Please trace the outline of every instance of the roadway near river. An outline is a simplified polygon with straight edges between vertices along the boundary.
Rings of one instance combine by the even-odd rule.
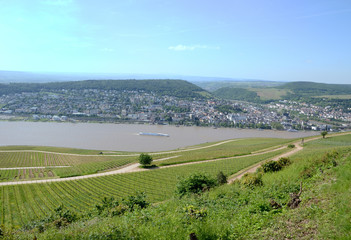
[[[250,154],[242,156],[233,157],[216,159],[201,161],[178,164],[171,165],[159,167],[148,169],[140,168],[140,163],[133,163],[119,169],[111,171],[93,174],[88,175],[71,177],[67,178],[48,179],[40,180],[21,181],[13,182],[4,182],[0,183],[0,186],[15,185],[29,184],[36,183],[44,183],[55,182],[70,181],[98,177],[118,174],[122,174],[136,172],[147,171],[151,171],[157,169],[176,167],[186,165],[197,164],[206,162],[221,161],[219,160],[240,158],[253,156],[260,155],[281,150],[287,148],[287,144],[278,148],[273,149],[271,148]],[[233,175],[228,180],[228,184],[243,177],[246,173],[250,173],[254,172],[266,161],[262,161]],[[292,143],[296,146],[291,151],[278,155],[271,159],[272,160],[276,161],[283,157],[288,157],[302,150],[304,148],[300,144],[301,140]],[[198,148],[186,149],[188,151],[193,150],[197,150],[203,148],[207,148],[220,145],[233,140],[222,142],[207,146]],[[182,155],[178,155],[156,160],[154,161],[161,161],[181,156]],[[305,143],[322,137],[319,136],[304,140]],[[173,153],[185,151],[186,150],[179,150],[177,151],[170,151]],[[345,133],[343,134],[339,134],[336,136],[351,134],[349,133]]]

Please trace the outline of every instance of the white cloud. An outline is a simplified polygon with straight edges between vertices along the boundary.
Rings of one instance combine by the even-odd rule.
[[[204,45],[184,45],[180,44],[176,46],[172,46],[168,47],[169,50],[178,51],[192,51],[198,49],[212,49],[217,50],[221,49],[219,47],[215,47]]]

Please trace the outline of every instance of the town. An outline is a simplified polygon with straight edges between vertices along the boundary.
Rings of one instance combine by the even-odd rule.
[[[259,104],[240,101],[224,100],[216,98],[204,99],[183,99],[171,96],[142,91],[124,91],[91,89],[73,90],[62,89],[48,92],[43,90],[36,92],[26,92],[0,95],[0,119],[6,120],[56,121],[70,121],[75,122],[79,121],[114,122],[132,122],[156,124],[192,125],[201,126],[270,129],[293,131],[304,130],[315,130],[340,131],[350,127],[351,113],[328,106],[322,107],[310,104],[285,100],[274,101],[267,104]]]

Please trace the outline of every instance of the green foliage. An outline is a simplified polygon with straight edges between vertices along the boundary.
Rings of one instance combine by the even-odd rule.
[[[124,204],[132,211],[136,209],[136,208],[140,208],[141,209],[145,208],[149,206],[149,204],[146,200],[146,196],[144,192],[138,192],[134,195],[131,195],[124,199],[122,199],[123,204]]]
[[[200,195],[171,199],[137,211],[127,211],[122,215],[114,217],[92,216],[87,216],[64,228],[56,229],[55,225],[50,225],[43,231],[17,229],[11,232],[10,228],[4,229],[5,239],[33,239],[35,234],[40,239],[185,239],[189,239],[189,233],[195,233],[198,239],[349,239],[351,224],[350,218],[351,178],[351,149],[346,137],[342,139],[346,142],[332,142],[332,137],[325,141],[316,141],[313,146],[310,141],[302,152],[292,157],[292,165],[282,171],[261,175],[264,186],[246,188],[236,184],[226,185]],[[285,207],[290,198],[290,193],[298,193],[301,179],[300,172],[306,166],[316,170],[312,178],[304,179],[300,207],[292,211]],[[158,180],[154,184],[160,181],[160,172],[145,171],[142,175],[136,174],[129,174],[144,181]],[[6,197],[14,194],[11,189],[5,188],[1,195]],[[271,198],[283,208],[275,209],[270,203]],[[163,171],[169,180],[176,168],[169,171]],[[334,151],[330,150],[337,143],[347,143]],[[100,205],[113,206],[109,197]],[[108,178],[112,183],[110,191],[120,183]],[[92,186],[97,183],[85,181],[85,185]],[[187,168],[183,167],[185,173],[197,168]],[[77,201],[78,197],[72,200],[68,199],[67,204]],[[92,195],[81,198],[87,201],[89,197],[97,197]],[[24,209],[23,205],[19,204],[15,208]],[[48,187],[42,183],[35,187]],[[17,188],[16,192],[21,192],[23,188]],[[323,173],[319,172],[319,167],[323,169]],[[150,174],[150,178],[145,178],[146,174]],[[334,168],[333,161],[338,163]],[[41,194],[37,199],[44,198]],[[125,186],[131,186],[129,181]],[[32,204],[33,209],[36,204]]]
[[[218,171],[217,178],[217,183],[218,185],[222,185],[227,183],[227,178],[221,170],[219,173]]]
[[[105,197],[102,199],[102,203],[95,206],[98,215],[101,215],[106,217],[109,216],[111,217],[121,215],[128,211],[133,211],[137,209],[143,209],[149,206],[150,204],[146,201],[146,197],[145,193],[141,192],[137,192],[135,195],[131,195],[127,197],[122,199],[121,203],[112,197],[109,198]]]
[[[102,214],[107,216],[110,215],[110,211],[111,209],[116,207],[119,206],[119,202],[118,201],[113,198],[115,197],[109,197],[111,198],[104,197],[102,201],[102,204],[96,204],[96,206],[95,207],[98,212],[98,215],[102,215]]]
[[[295,95],[317,96],[324,95],[331,95],[350,94],[351,92],[351,85],[349,84],[326,84],[322,83],[306,82],[290,82],[276,88],[287,89],[292,90]]]
[[[290,144],[289,143],[288,148],[295,148],[295,145],[294,144]]]
[[[190,98],[204,99],[206,95],[210,95],[205,90],[189,82],[182,80],[170,80],[166,79],[164,80],[91,80],[81,81],[61,82],[39,83],[20,83],[0,84],[0,95],[4,94],[15,93],[28,92],[51,91],[64,89],[69,90],[94,89],[102,90],[133,91],[153,92],[162,95],[166,95],[189,99]]]
[[[146,165],[150,165],[153,160],[151,156],[147,154],[142,153],[142,155],[141,153],[138,159],[140,164],[144,166]]]
[[[278,122],[272,122],[271,125],[272,128],[278,130],[284,130],[284,128],[282,124]]]
[[[263,186],[262,175],[263,174],[255,173],[248,173],[244,175],[240,181],[241,184],[245,186],[250,188],[254,188],[258,186]]]
[[[325,137],[328,133],[327,131],[326,131],[322,131],[321,134],[324,139]]]
[[[270,172],[274,172],[279,171],[283,168],[282,167],[277,161],[272,161],[272,160],[267,162],[262,165],[262,168],[265,173]]]
[[[183,196],[190,193],[198,194],[210,189],[211,188],[215,186],[216,186],[216,180],[204,174],[198,173],[196,173],[180,180],[177,185],[177,189],[176,191],[178,195]]]
[[[291,164],[291,162],[290,158],[285,157],[281,157],[277,162],[282,168]]]
[[[216,105],[215,108],[218,111],[224,113],[239,113],[244,111],[241,108],[232,106],[233,105]]]
[[[189,219],[202,219],[206,217],[207,215],[207,210],[204,208],[199,209],[199,208],[192,205],[191,205],[184,207],[184,212],[186,213],[186,217]]]
[[[252,102],[256,102],[260,101],[260,99],[256,92],[250,91],[244,88],[240,88],[224,87],[225,88],[221,88],[213,92],[214,95],[221,98],[226,99],[235,100],[239,100]]]

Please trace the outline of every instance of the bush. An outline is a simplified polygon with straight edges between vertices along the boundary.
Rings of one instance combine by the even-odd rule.
[[[223,173],[221,170],[217,175],[217,184],[219,185],[226,184],[227,182],[227,178]]]
[[[207,212],[206,209],[202,208],[200,209],[192,205],[185,207],[184,210],[188,219],[202,219],[206,217],[207,216]]]
[[[265,173],[270,172],[274,172],[278,171],[282,169],[282,167],[278,162],[274,161],[273,162],[272,160],[267,162],[262,165],[262,168]]]
[[[289,143],[288,148],[295,148],[295,145],[294,144],[290,144]]]
[[[263,185],[262,176],[261,174],[245,174],[241,180],[240,183],[248,187],[253,188],[257,186],[261,186]]]
[[[303,179],[311,178],[315,173],[315,168],[311,167],[309,167],[305,166],[302,172],[300,172],[300,177],[305,178]]]
[[[127,199],[122,199],[123,204],[125,204],[130,210],[131,211],[135,210],[135,208],[141,208],[141,209],[145,208],[149,206],[149,204],[146,200],[146,196],[145,193],[141,192],[137,192],[135,196],[132,195],[126,198]]]
[[[276,162],[282,167],[282,168],[291,164],[291,160],[289,158],[283,157],[281,158]]]
[[[186,195],[184,194],[194,193],[196,194],[201,193],[215,186],[216,186],[216,180],[207,176],[208,175],[200,174],[192,174],[190,176],[179,181],[177,185],[177,193],[181,196]]]
[[[150,165],[153,160],[151,156],[147,154],[142,153],[142,155],[141,153],[139,157],[138,160],[139,158],[139,163],[144,166],[146,165]]]

